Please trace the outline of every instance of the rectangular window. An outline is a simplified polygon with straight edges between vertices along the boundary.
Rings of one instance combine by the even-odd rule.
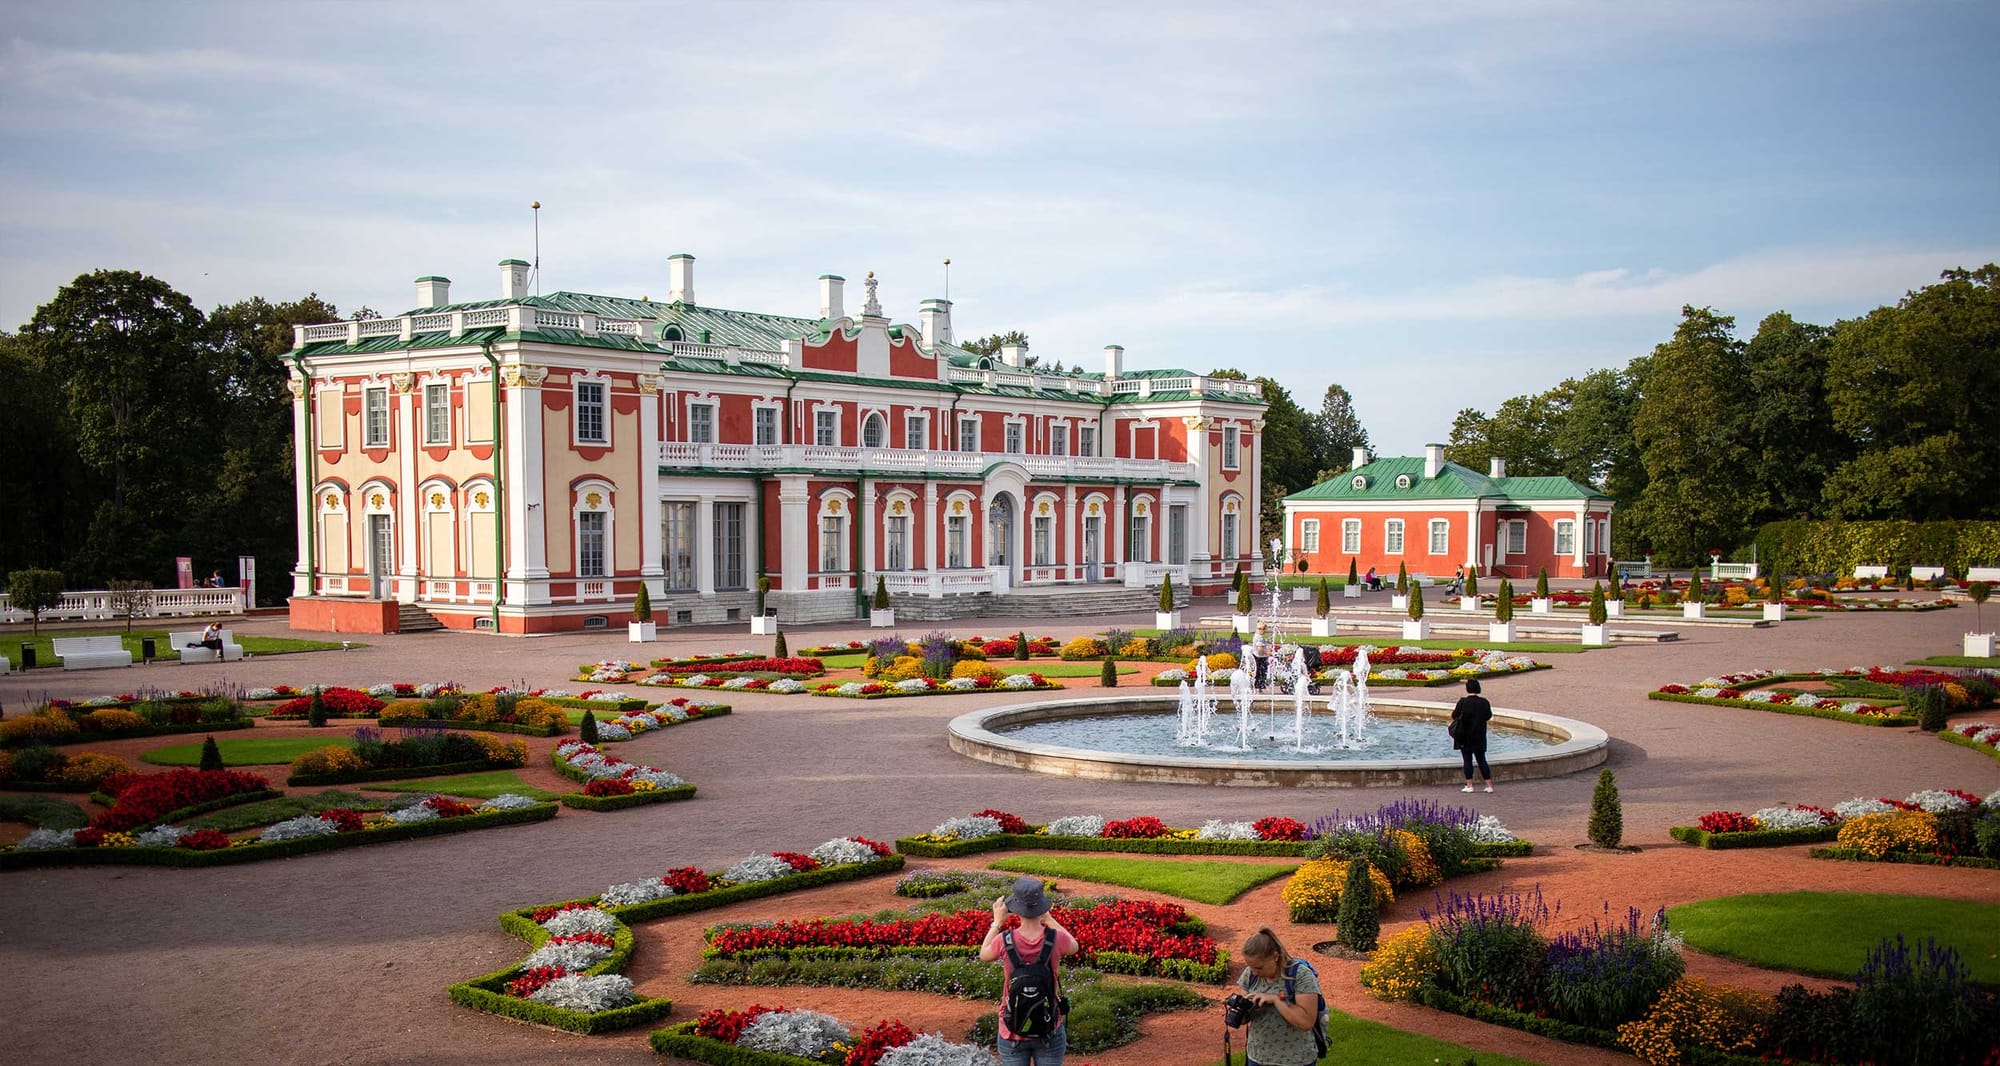
[[[1184,565],[1188,562],[1187,531],[1189,507],[1184,504],[1174,504],[1169,507],[1168,549],[1167,562],[1178,565]]]
[[[1555,551],[1558,556],[1570,555],[1574,553],[1575,545],[1575,523],[1571,521],[1556,521],[1555,526]]]
[[[471,380],[466,383],[464,393],[468,442],[488,443],[494,441],[493,383],[489,380]]]
[[[1238,552],[1238,535],[1239,515],[1235,513],[1224,513],[1221,517],[1221,533],[1219,547],[1221,558],[1236,559]]]
[[[1054,562],[1053,540],[1053,516],[1036,516],[1033,521],[1033,566],[1051,566]]]
[[[1020,454],[1023,449],[1023,435],[1024,427],[1023,423],[1016,421],[1008,421],[1005,425],[1004,452],[1011,454]]]
[[[451,441],[450,385],[446,384],[425,385],[425,443],[432,445],[449,445]]]
[[[1130,519],[1127,560],[1138,562],[1152,562],[1152,551],[1150,537],[1150,521],[1148,515],[1135,515]]]
[[[669,501],[662,505],[662,565],[665,589],[684,591],[695,589],[695,503],[683,501]]]
[[[388,390],[384,388],[364,388],[364,447],[379,448],[387,447],[389,443],[389,417]]]
[[[908,543],[910,519],[906,516],[890,516],[887,522],[886,569],[893,571],[902,571],[908,569]]]
[[[1316,553],[1319,549],[1320,522],[1316,519],[1306,519],[1301,521],[1300,546],[1301,552],[1307,554]]]
[[[821,519],[820,556],[821,572],[836,572],[843,569],[842,564],[844,539],[844,520],[836,516],[826,516]]]
[[[973,416],[959,419],[958,436],[958,450],[962,452],[975,452],[979,450],[978,437],[979,420]]]
[[[754,443],[758,445],[775,445],[779,443],[778,423],[779,409],[770,407],[759,407],[754,410]]]
[[[1230,426],[1223,429],[1221,467],[1226,470],[1239,469],[1240,427]]]
[[[1393,555],[1403,554],[1405,547],[1405,522],[1400,519],[1392,519],[1385,522],[1385,553]]]
[[[815,414],[815,444],[819,446],[838,446],[837,412],[833,410],[817,410]]]
[[[1097,431],[1095,426],[1081,426],[1079,430],[1077,454],[1084,457],[1095,457],[1097,453]]]
[[[577,518],[578,540],[578,576],[586,578],[604,577],[606,573],[606,516],[603,511],[578,512]]]
[[[963,516],[952,516],[947,518],[946,527],[946,565],[950,568],[962,568],[966,566],[967,552],[967,519]]]
[[[715,409],[713,404],[701,403],[689,405],[688,441],[695,443],[715,443]]]
[[[1049,454],[1057,456],[1066,456],[1069,451],[1070,428],[1068,424],[1057,424],[1050,429]]]
[[[715,587],[719,590],[739,590],[746,587],[745,550],[745,503],[718,503],[714,504],[714,545]]]
[[[905,436],[904,447],[909,450],[928,450],[928,416],[924,414],[907,414],[905,422]]]
[[[575,399],[576,407],[576,440],[580,443],[608,443],[608,432],[606,420],[606,387],[603,383],[581,382],[576,385]]]
[[[1526,520],[1512,520],[1507,523],[1507,541],[1506,552],[1510,555],[1518,555],[1525,554],[1526,532]]]
[[[1429,522],[1429,553],[1433,555],[1444,555],[1449,554],[1449,520],[1435,519]]]
[[[1342,552],[1347,555],[1358,555],[1361,550],[1361,521],[1357,519],[1347,519],[1342,521]]]

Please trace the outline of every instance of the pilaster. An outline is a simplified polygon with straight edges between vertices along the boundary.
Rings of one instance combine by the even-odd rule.
[[[664,592],[660,455],[661,432],[660,407],[661,380],[657,375],[641,374],[636,377],[640,394],[640,484],[641,488],[640,529],[641,556],[639,572],[658,596]]]
[[[397,598],[399,602],[412,603],[418,599],[418,569],[422,501],[416,469],[418,416],[413,374],[403,372],[392,375],[392,388],[399,397],[400,421],[398,436],[399,470],[396,517],[398,537]]]
[[[308,437],[306,404],[311,402],[310,380],[293,377],[288,384],[292,395],[295,469],[295,498],[297,541],[297,561],[293,571],[293,597],[304,597],[314,595],[312,569],[315,562],[312,539],[316,534],[316,512],[313,495],[315,486],[311,482],[313,452],[318,445]]]
[[[546,522],[555,520],[546,515],[543,454],[541,385],[546,379],[546,367],[514,365],[501,367],[501,379],[509,394],[505,402],[503,455],[507,481],[505,520],[508,524],[507,603],[531,606],[549,603]]]
[[[782,571],[782,587],[789,592],[804,592],[808,586],[807,578],[811,572],[809,557],[814,529],[809,510],[808,479],[800,474],[778,477],[781,520],[780,524]]]

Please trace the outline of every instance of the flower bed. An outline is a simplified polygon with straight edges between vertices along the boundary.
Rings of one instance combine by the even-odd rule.
[[[850,641],[843,644],[831,644],[809,647],[802,650],[800,654],[815,657],[823,657],[866,653],[870,647],[868,643],[860,641]]]
[[[808,686],[796,677],[767,678],[717,673],[699,672],[685,675],[662,673],[641,678],[636,683],[642,686],[708,689],[766,691],[779,694],[793,694],[806,691]]]
[[[1940,732],[1939,737],[1947,742],[1970,748],[1996,759],[2000,759],[2000,724],[1982,721],[1957,725]]]
[[[1935,672],[1853,668],[1796,673],[1760,669],[1718,676],[1687,684],[1667,684],[1648,694],[1649,699],[1717,706],[1737,707],[1778,713],[1816,717],[1871,726],[1914,726],[1918,719],[1906,714],[1902,706],[1890,706],[1853,699],[1821,696],[1805,692],[1790,693],[1768,687],[1791,681],[1859,680],[1888,685],[1922,683],[1917,676]],[[1936,675],[1958,683],[1961,679],[1954,675]]]
[[[715,664],[733,663],[760,658],[759,653],[746,649],[733,652],[691,655],[678,657],[653,659],[649,665],[656,669],[668,669]]]
[[[1057,690],[1064,687],[1034,673],[1001,676],[957,677],[941,681],[935,678],[919,677],[889,682],[870,681],[866,682],[826,683],[808,690],[815,696],[858,699],[880,699],[919,696],[952,695],[984,691],[1040,691]]]
[[[641,664],[615,659],[579,665],[574,681],[604,684],[619,684],[632,682],[634,672],[644,669]]]
[[[826,672],[823,662],[817,657],[790,657],[780,658],[765,657],[731,660],[724,663],[677,664],[660,667],[661,674],[675,676],[698,674],[728,678],[753,673],[772,673],[791,678],[818,677]]]
[[[526,766],[529,751],[524,740],[504,740],[489,734],[442,731],[420,726],[403,729],[400,739],[384,740],[380,730],[365,726],[354,730],[352,747],[332,745],[305,752],[293,760],[287,784],[296,788],[364,781],[392,780]]]
[[[202,696],[192,699],[177,697],[165,700],[144,700],[128,705],[120,703],[74,705],[55,699],[25,715],[0,720],[0,748],[16,748],[39,744],[55,746],[152,736],[249,728],[254,724],[236,701],[223,697]]]
[[[572,696],[561,690],[544,690],[538,697],[554,705],[582,710],[597,711],[629,712],[647,709],[650,705],[644,698],[589,690]]]
[[[386,706],[384,701],[364,691],[341,686],[321,687],[318,693],[329,718],[373,718]],[[308,716],[312,700],[310,695],[302,695],[283,702],[269,712],[269,717],[280,718],[292,717],[303,718]]]
[[[464,1007],[583,1033],[602,1032],[650,1021],[668,1014],[672,1004],[665,999],[643,1000],[592,1011],[531,998],[560,977],[617,977],[633,951],[629,923],[691,912],[901,869],[901,856],[887,855],[863,862],[828,865],[762,880],[731,883],[724,874],[710,874],[691,867],[674,869],[652,881],[615,885],[599,896],[507,912],[499,916],[502,927],[527,941],[537,954],[554,938],[594,932],[613,939],[607,953],[582,948],[564,962],[597,955],[578,975],[561,966],[563,974],[528,973],[530,961],[541,962],[534,953],[505,969],[449,986],[450,998]],[[610,898],[633,898],[631,903],[606,903]]]
[[[649,1045],[659,1054],[723,1066],[795,1066],[830,1063],[840,1066],[973,1066],[994,1061],[991,1054],[975,1046],[952,1043],[937,1033],[918,1033],[899,1020],[887,1019],[865,1029],[851,1029],[837,1020],[816,1012],[754,1005],[744,1011],[710,1010],[696,1019],[652,1032]]]
[[[676,697],[657,707],[597,720],[598,743],[622,742],[647,732],[705,718],[724,716],[732,713],[729,705],[700,700],[691,700],[685,697]]]
[[[528,690],[500,687],[486,693],[468,694],[452,689],[439,691],[428,697],[397,694],[378,714],[379,721],[384,725],[421,726],[552,737],[568,730],[569,722],[565,711]]]
[[[217,830],[181,831],[167,825],[144,833],[104,832],[93,846],[78,839],[95,830],[37,831],[56,835],[38,839],[35,834],[14,849],[0,851],[0,870],[52,865],[120,864],[200,867],[281,858],[327,850],[546,820],[556,815],[557,804],[536,802],[515,796],[511,805],[499,806],[503,796],[460,815],[456,810],[465,806],[448,800],[438,805],[451,814],[432,808],[432,816],[399,821],[391,817],[367,818],[350,811],[330,811],[287,821],[297,823],[313,819],[323,826],[287,828],[270,839],[233,840]],[[443,797],[413,797],[413,808]],[[248,796],[253,799],[275,797],[275,793]],[[59,841],[61,833],[71,834],[68,841]]]
[[[1335,813],[1309,827],[1291,818],[1269,817],[1250,822],[1211,821],[1198,828],[1172,828],[1151,817],[1109,822],[1096,815],[1068,816],[1044,825],[1030,824],[1007,812],[987,810],[968,817],[949,819],[928,833],[896,840],[896,851],[921,857],[945,858],[996,850],[1028,849],[1119,852],[1149,854],[1210,854],[1291,857],[1303,856],[1314,839],[1361,824],[1372,832],[1384,826],[1399,827],[1413,818],[1462,827],[1473,837],[1475,854],[1484,859],[1531,854],[1533,843],[1519,840],[1492,816],[1481,817],[1469,810],[1422,803],[1398,803],[1352,819]]]
[[[696,788],[677,775],[663,769],[631,763],[608,755],[599,747],[576,739],[557,745],[551,757],[557,771],[585,785],[585,791],[563,795],[562,804],[578,809],[608,811],[653,803],[689,799],[695,795]]]
[[[1994,819],[1995,848],[2000,850],[2000,790],[1984,798],[1956,789],[1916,791],[1904,799],[1854,797],[1830,808],[1799,804],[1768,807],[1749,813],[1718,810],[1702,815],[1694,826],[1674,826],[1668,831],[1675,840],[1711,849],[1779,846],[1840,840],[1852,848],[1870,847],[1879,858],[1884,852],[1935,848],[1941,842],[1936,824],[1892,825],[1859,821],[1873,817],[1913,814],[1934,819],[1939,815],[1958,815],[1975,822]],[[1944,841],[1947,853],[1965,850],[1966,845],[1976,847],[1976,826],[1957,829],[1958,842]],[[1946,825],[1947,838],[1955,832]]]

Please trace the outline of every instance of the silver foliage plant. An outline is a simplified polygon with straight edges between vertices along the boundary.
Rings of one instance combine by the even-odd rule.
[[[36,850],[52,848],[62,848],[74,846],[75,829],[57,829],[41,828],[33,831],[17,845],[20,850]]]
[[[791,875],[797,872],[789,863],[770,855],[757,855],[748,857],[728,869],[723,875],[724,879],[734,883],[746,883],[767,881]]]
[[[1046,833],[1050,836],[1079,837],[1093,838],[1102,836],[1105,825],[1105,818],[1095,815],[1077,815],[1061,817],[1047,824]]]
[[[622,906],[646,902],[672,896],[675,890],[657,878],[651,880],[614,884],[608,887],[600,897],[600,903],[605,905]]]
[[[587,941],[564,941],[550,940],[527,956],[520,965],[524,970],[542,967],[553,967],[572,972],[585,970],[611,954],[612,949],[603,945]]]
[[[335,825],[316,814],[308,814],[281,821],[266,828],[260,835],[259,842],[274,842],[295,840],[321,836],[335,835],[338,831]]]
[[[1221,820],[1209,820],[1197,831],[1196,839],[1209,840],[1259,840],[1251,822],[1232,822]]]
[[[836,866],[869,862],[876,858],[875,850],[850,838],[840,838],[828,841],[814,848],[808,855],[823,866]]]
[[[135,842],[138,846],[161,847],[173,847],[178,845],[179,839],[189,831],[180,827],[169,825],[161,825],[145,830],[137,835]]]
[[[1517,837],[1494,815],[1481,815],[1468,829],[1473,839],[1479,843],[1507,843],[1515,841]]]
[[[589,1013],[595,1013],[627,1005],[636,1000],[632,981],[621,974],[589,975],[576,975],[560,977],[545,984],[528,997],[533,1001],[564,1009]]]
[[[537,805],[538,801],[530,797],[513,793],[503,793],[486,801],[479,806],[478,810],[483,812],[494,811],[514,810]]]
[[[939,837],[948,837],[960,840],[970,840],[999,835],[1003,830],[998,820],[991,817],[981,816],[950,818],[933,829],[932,834]]]
[[[386,817],[394,824],[414,824],[435,820],[440,817],[434,809],[420,802],[420,803],[389,812]]]
[[[850,1042],[850,1034],[838,1020],[828,1015],[808,1010],[773,1011],[760,1016],[747,1026],[737,1041],[738,1045],[750,1049],[790,1055],[813,1060],[821,1059],[837,1043]]]
[[[999,1060],[992,1054],[976,1047],[949,1042],[939,1034],[925,1033],[917,1036],[912,1042],[889,1050],[878,1059],[878,1066],[995,1066]]]
[[[620,924],[615,918],[601,909],[589,907],[561,911],[542,924],[543,928],[553,936],[563,936],[591,932],[613,935]]]

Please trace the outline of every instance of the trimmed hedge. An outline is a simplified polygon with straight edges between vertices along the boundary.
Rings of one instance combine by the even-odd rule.
[[[656,803],[692,799],[696,792],[696,786],[687,784],[674,788],[610,796],[594,797],[579,793],[570,793],[560,796],[560,803],[574,809],[596,811],[612,811]]]
[[[1918,865],[1952,866],[1987,869],[2000,869],[2000,860],[1988,859],[1975,856],[1960,856],[1948,858],[1928,853],[1906,852],[1890,852],[1878,857],[1856,848],[1829,847],[1811,849],[1808,854],[1814,858],[1864,862],[1877,862]]]
[[[642,800],[609,806],[586,806],[569,802],[571,797],[588,800],[594,803],[610,799],[633,800],[635,796],[603,797],[586,797],[579,793],[565,794],[563,802],[578,809],[611,810],[657,801]],[[564,762],[559,755],[552,751],[550,757],[553,766],[558,773],[581,784],[587,784],[592,778],[584,771],[575,769]],[[690,783],[671,789],[661,790],[665,799],[683,799],[691,797],[694,793],[695,786]]]
[[[97,786],[84,782],[0,780],[0,788],[9,791],[63,793],[94,793]]]
[[[536,726],[494,721],[490,722],[479,722],[454,719],[417,719],[413,720],[396,720],[385,724],[395,728],[430,728],[545,737],[555,736],[568,730],[567,723]]]
[[[1603,1030],[1531,1014],[1459,996],[1440,989],[1425,986],[1412,999],[1419,1004],[1492,1024],[1508,1027],[1565,1042],[1610,1049],[1622,1052],[1627,1050],[1618,1043],[1615,1031]],[[1759,1066],[1769,1060],[1753,1056],[1734,1055],[1694,1045],[1680,1045],[1681,1061],[1689,1066]]]
[[[1946,742],[1977,751],[1996,760],[2000,760],[2000,749],[1977,742],[1950,729],[1938,732],[1938,737]]]
[[[1690,826],[1674,826],[1669,829],[1670,836],[1679,841],[1700,847],[1715,850],[1781,846],[1837,840],[1839,825],[1792,829],[1758,830],[1722,833],[1713,833]]]
[[[915,838],[900,838],[894,842],[897,852],[927,858],[949,858],[989,851],[1012,849],[1117,852],[1140,854],[1193,854],[1280,857],[1304,857],[1308,841],[1183,840],[1167,838],[1114,838],[1056,837],[1033,834],[1004,834],[940,844]],[[1532,841],[1519,841],[1475,845],[1472,855],[1484,858],[1524,857],[1533,853]]]
[[[1919,724],[1917,718],[1905,715],[1883,716],[1868,716],[1852,714],[1843,711],[1761,703],[1750,701],[1700,697],[1691,693],[1679,694],[1654,691],[1648,693],[1648,699],[1688,703],[1697,705],[1733,707],[1800,716],[1808,716],[1876,727],[1915,726]]]
[[[1913,565],[1940,565],[1955,573],[1967,567],[2000,564],[2000,521],[1831,521],[1794,520],[1768,523],[1760,528],[1754,538],[1758,554],[1775,572],[1848,574],[1858,564],[1882,564],[1897,570]]]
[[[643,999],[623,1007],[592,1013],[564,1009],[505,994],[505,985],[520,973],[519,963],[505,969],[450,986],[447,993],[455,1003],[484,1012],[588,1035],[625,1028],[663,1018],[671,1012],[672,1000],[664,998]],[[585,976],[621,972],[635,950],[635,938],[629,927],[621,922],[613,935],[614,943],[612,953],[582,972]],[[500,917],[503,928],[527,941],[530,954],[550,938],[546,930],[532,921],[511,912]]]
[[[287,785],[293,787],[307,787],[369,781],[395,780],[486,771],[492,769],[508,769],[512,767],[494,767],[486,760],[442,764],[420,767],[398,767],[325,774],[292,775],[287,778]]]
[[[572,697],[533,697],[552,705],[583,710],[594,710],[599,711],[614,709],[620,712],[629,712],[647,709],[650,705],[645,699],[637,697],[622,697],[614,703],[609,701],[589,700]]]
[[[268,843],[256,843],[209,851],[180,848],[135,847],[119,848],[61,848],[0,852],[0,870],[52,865],[96,865],[111,864],[201,867],[284,858],[328,850],[546,820],[555,816],[558,805],[552,802],[529,807],[339,834]]]
[[[902,870],[906,861],[902,855],[890,855],[869,862],[817,869],[771,880],[729,886],[697,894],[672,896],[637,904],[601,908],[623,921],[635,922],[696,912],[747,900],[782,894]],[[539,905],[510,912],[502,916],[503,926],[510,918],[533,925],[531,914],[542,906],[563,906],[569,903],[595,904],[597,896]]]
[[[60,737],[25,739],[8,746],[23,747],[38,743],[56,747],[90,743],[101,743],[147,737],[235,730],[252,728],[256,723],[248,716],[239,719],[210,723],[190,723],[168,724],[116,731],[78,732]],[[87,710],[107,709],[103,707],[92,707]],[[72,708],[65,711],[75,710],[81,713],[84,709]]]
[[[718,1066],[821,1066],[817,1061],[784,1054],[749,1049],[695,1034],[696,1022],[690,1021],[654,1031],[649,1038],[650,1047],[658,1054],[683,1058]]]

